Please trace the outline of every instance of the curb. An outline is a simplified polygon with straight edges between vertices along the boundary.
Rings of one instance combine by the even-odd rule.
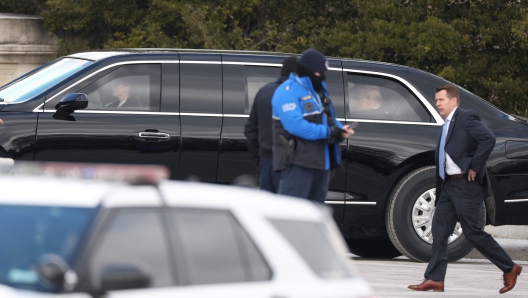
[[[513,260],[522,261],[528,261],[528,240],[522,239],[495,238],[496,242],[497,241]],[[475,249],[474,249],[464,258],[469,259],[487,259]]]

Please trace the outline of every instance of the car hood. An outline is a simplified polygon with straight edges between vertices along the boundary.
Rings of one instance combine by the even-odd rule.
[[[34,294],[34,293],[26,291],[20,291],[5,285],[0,284],[0,297],[4,298],[19,297],[39,297],[32,294]]]
[[[0,284],[0,297],[3,298],[38,298],[51,297],[51,295],[49,294],[35,292],[23,290],[16,289],[2,284]]]

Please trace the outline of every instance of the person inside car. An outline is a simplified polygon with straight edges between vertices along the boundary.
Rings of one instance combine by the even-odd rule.
[[[365,85],[359,88],[358,95],[359,110],[367,110],[378,109],[382,103],[382,99],[379,87],[372,85]]]
[[[386,119],[386,111],[383,111],[379,108],[383,105],[383,101],[379,87],[374,85],[357,85],[349,89],[351,118],[357,118]]]
[[[118,99],[111,102],[104,107],[107,109],[129,109],[136,110],[142,107],[137,99],[131,98],[130,93],[130,84],[126,78],[118,78],[111,83],[112,95]]]

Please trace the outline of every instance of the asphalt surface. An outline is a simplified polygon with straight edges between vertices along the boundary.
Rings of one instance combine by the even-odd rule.
[[[445,284],[445,292],[418,292],[407,289],[408,285],[421,283],[427,264],[415,262],[403,257],[390,260],[370,259],[359,258],[352,255],[353,263],[360,274],[370,283],[378,297],[430,297],[434,298],[449,297],[528,297],[528,261],[515,261],[523,266],[523,273],[519,276],[516,287],[506,294],[500,295],[498,290],[503,286],[502,279],[502,272],[489,261],[481,259],[463,259],[457,262],[449,264]]]

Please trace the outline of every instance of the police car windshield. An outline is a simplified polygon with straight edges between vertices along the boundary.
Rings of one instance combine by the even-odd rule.
[[[64,58],[54,62],[33,74],[19,81],[0,90],[0,98],[4,99],[3,103],[17,103],[26,101],[31,99],[45,91],[49,88],[81,69],[90,65],[94,62],[85,60],[69,58]]]
[[[90,208],[43,206],[0,205],[0,233],[1,237],[0,244],[0,283],[16,288],[43,292],[47,291],[39,282],[39,278],[35,268],[40,257],[45,254],[54,254],[61,257],[70,264],[86,232],[96,213],[96,209]]]

